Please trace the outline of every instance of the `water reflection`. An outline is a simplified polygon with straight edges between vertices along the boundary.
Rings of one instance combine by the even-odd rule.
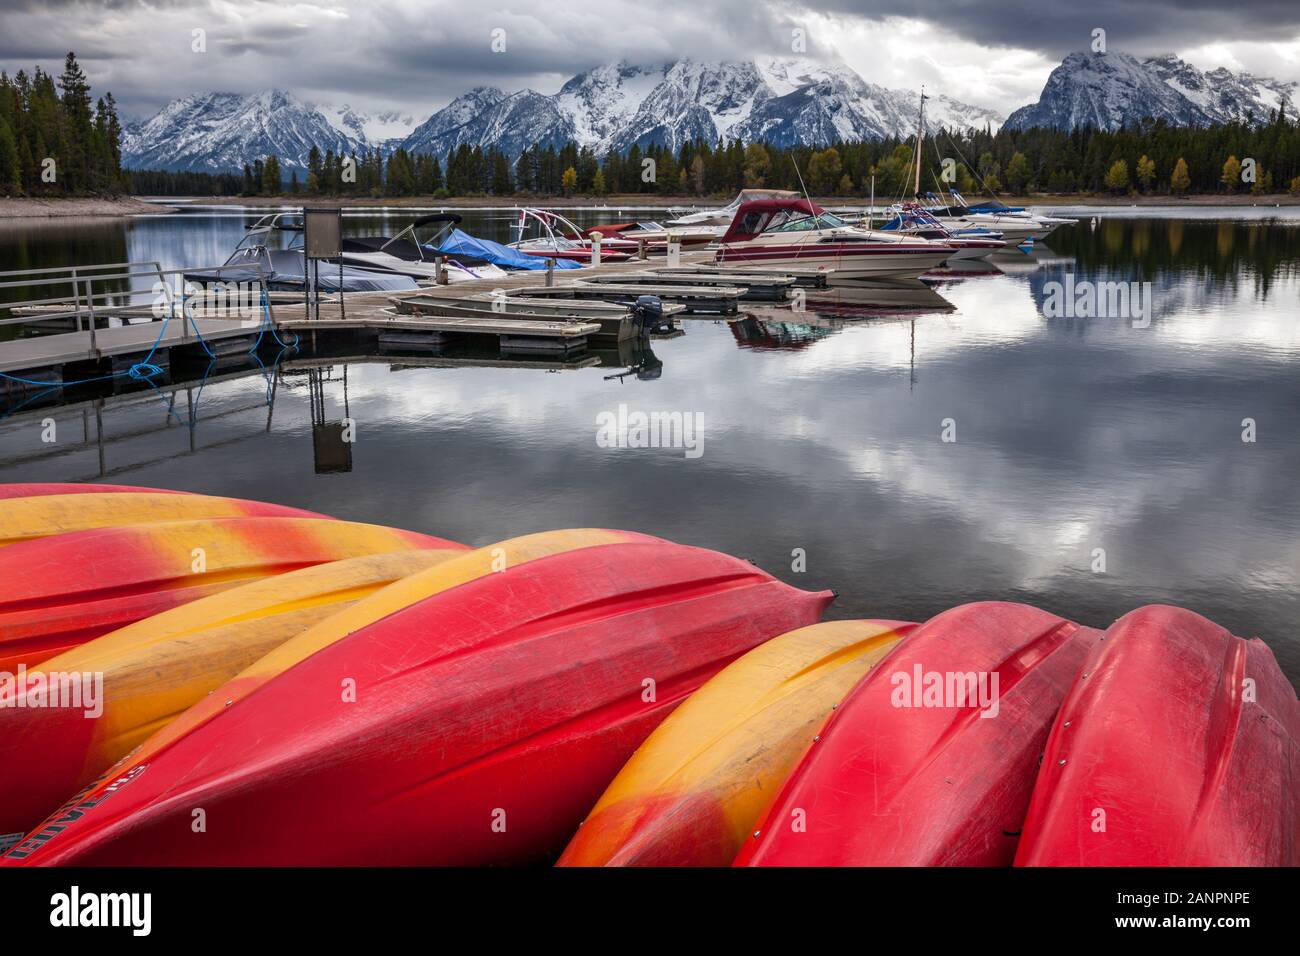
[[[1021,599],[1099,626],[1143,602],[1181,603],[1271,644],[1292,681],[1300,679],[1300,501],[1300,404],[1296,222],[1253,219],[1106,218],[1055,235],[1044,248],[927,282],[919,307],[887,315],[864,299],[775,318],[761,309],[735,322],[690,320],[679,337],[591,352],[580,362],[515,362],[477,353],[374,355],[351,346],[214,369],[207,379],[17,411],[0,424],[0,481],[113,478],[128,482],[273,500],[357,520],[391,523],[478,543],[565,525],[624,527],[746,556],[801,587],[839,589],[833,615],[918,619],[965,600]],[[1045,284],[1070,273],[1079,278],[1152,281],[1157,317],[1146,330],[1108,319],[1048,319],[1042,313]],[[690,461],[669,449],[605,449],[596,445],[596,415],[621,403],[641,409],[685,409],[705,416],[705,455]],[[318,428],[355,422],[346,462],[335,445],[318,446]],[[58,421],[59,443],[40,441],[44,417]],[[807,551],[808,572],[789,571],[793,548]],[[1259,441],[1243,443],[1241,421],[1257,421]],[[957,442],[940,441],[943,420],[955,420]],[[1106,574],[1090,570],[1098,547],[1106,551]]]

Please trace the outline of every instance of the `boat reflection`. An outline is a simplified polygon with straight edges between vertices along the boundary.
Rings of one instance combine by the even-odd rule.
[[[793,307],[748,308],[746,316],[728,323],[740,347],[760,349],[799,349],[841,330],[866,321],[897,318],[913,319],[919,316],[952,312],[955,307],[929,284],[919,280],[837,282],[825,289],[807,290],[801,304],[797,300]]]

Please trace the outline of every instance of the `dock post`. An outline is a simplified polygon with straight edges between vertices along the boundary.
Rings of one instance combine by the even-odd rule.
[[[601,263],[601,248],[603,236],[600,231],[595,231],[590,233],[591,243],[591,264],[593,268],[598,267]]]
[[[667,263],[670,268],[676,268],[680,266],[680,256],[681,246],[679,237],[673,233],[669,233],[667,237]]]
[[[545,277],[545,287],[553,287],[554,283],[554,278],[555,258],[551,257],[547,259],[547,265]]]
[[[90,338],[90,346],[92,351],[97,351],[96,321],[95,316],[92,289],[92,279],[88,276],[85,281],[86,296],[89,314]]]
[[[638,242],[637,259],[643,261],[647,259],[647,251],[646,240],[643,238],[639,238]]]
[[[448,279],[445,264],[445,260],[441,255],[435,258],[435,285],[444,285],[448,284]]]

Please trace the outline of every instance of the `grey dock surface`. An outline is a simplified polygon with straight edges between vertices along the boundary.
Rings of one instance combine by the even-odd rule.
[[[387,291],[324,298],[310,314],[302,303],[291,303],[278,296],[271,301],[275,327],[298,334],[346,330],[426,332],[433,336],[479,335],[496,336],[503,343],[525,340],[576,343],[600,329],[595,312],[576,308],[571,314],[503,315],[442,317],[400,314]],[[619,284],[612,276],[646,273],[648,269],[663,268],[663,260],[629,260],[588,269],[555,271],[548,286],[546,271],[525,272],[496,279],[475,280],[422,288],[409,294],[413,300],[460,300],[482,294],[541,299],[561,305],[554,300],[624,303],[652,291],[669,302],[684,304],[689,310],[734,314],[745,287],[692,286],[673,283]],[[0,341],[0,371],[10,374],[145,355],[158,339],[159,360],[169,360],[172,349],[203,351],[192,329],[178,317],[172,319],[159,340],[160,321],[148,321],[97,329],[93,347],[89,330]],[[238,338],[257,336],[262,315],[237,318],[197,317],[198,330],[209,345],[225,341],[231,349]],[[720,271],[713,263],[713,252],[682,252],[680,268],[701,268],[716,276]],[[72,372],[64,377],[72,381],[80,376]],[[599,277],[597,284],[584,282]]]

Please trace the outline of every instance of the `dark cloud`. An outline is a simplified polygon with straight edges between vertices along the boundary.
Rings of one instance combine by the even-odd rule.
[[[1300,34],[1300,3],[1295,0],[1247,0],[1230,4],[1219,0],[1099,0],[1083,3],[1066,0],[1003,0],[994,4],[984,0],[818,0],[805,6],[820,13],[845,13],[872,19],[895,16],[926,20],[966,39],[992,46],[1006,46],[1034,50],[1059,58],[1070,51],[1089,49],[1094,28],[1106,29],[1108,48],[1145,56],[1218,42],[1289,39]]]

